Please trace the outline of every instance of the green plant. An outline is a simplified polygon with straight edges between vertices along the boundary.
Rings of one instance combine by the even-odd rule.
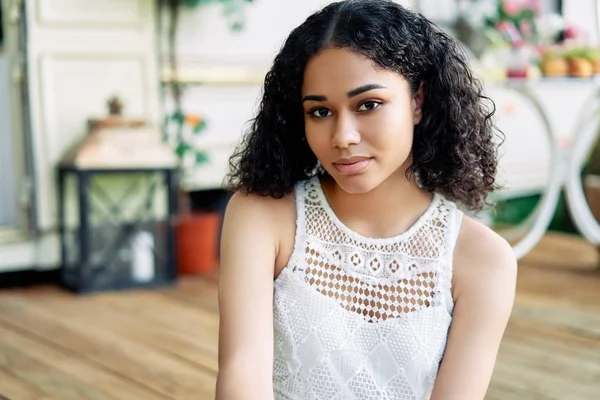
[[[232,29],[238,31],[242,29],[244,24],[244,14],[243,12],[245,3],[250,3],[255,0],[179,0],[179,2],[189,8],[194,8],[198,6],[217,3],[222,4],[224,8],[224,13],[227,19],[228,18]]]
[[[169,138],[174,133],[169,131],[170,126],[175,123],[174,144],[175,151],[182,163],[192,154],[195,164],[201,164],[208,160],[207,155],[203,152],[196,150],[188,134],[186,137],[186,130],[191,130],[195,134],[201,133],[206,127],[206,120],[192,115],[186,115],[182,107],[181,100],[183,87],[178,74],[178,63],[176,51],[177,36],[180,14],[184,8],[191,9],[204,5],[218,3],[223,4],[225,17],[229,20],[231,30],[240,31],[244,25],[243,11],[246,3],[251,3],[255,0],[165,0],[169,17],[167,34],[168,48],[168,62],[170,70],[170,79],[168,83],[171,89],[174,103],[173,113],[165,118],[165,129]],[[190,125],[193,120],[199,121]]]
[[[588,46],[577,46],[572,48],[565,51],[563,55],[566,59],[577,57],[583,58],[592,62],[600,59],[600,49]]]
[[[537,40],[537,31],[536,18],[539,17],[541,4],[539,0],[498,0],[495,15],[488,17],[486,21],[487,27],[495,30],[502,35],[503,39],[510,44],[517,45],[521,44],[523,41],[532,43]]]
[[[193,114],[185,114],[181,111],[176,111],[165,117],[164,123],[167,137],[171,139],[171,143],[180,162],[182,167],[193,165],[199,165],[209,160],[205,152],[198,149],[195,144],[195,137],[204,131],[207,126],[207,121],[200,116]]]

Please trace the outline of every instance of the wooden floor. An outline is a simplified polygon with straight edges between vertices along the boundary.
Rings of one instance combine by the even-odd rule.
[[[217,331],[218,321],[215,279],[185,278],[177,287],[153,291],[116,293],[77,297],[53,287],[0,291],[0,398],[15,400],[109,400],[200,400],[213,398],[217,366]],[[547,237],[520,265],[518,295],[513,315],[504,339],[492,383],[487,398],[513,400],[557,399],[566,400],[600,399],[600,273],[597,253],[592,246],[575,238],[552,235]]]

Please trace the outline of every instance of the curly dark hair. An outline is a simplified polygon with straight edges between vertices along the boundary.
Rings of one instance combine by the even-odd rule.
[[[421,14],[409,10],[390,0],[348,0],[330,4],[314,14],[291,32],[266,76],[259,110],[241,145],[230,159],[230,169],[226,184],[230,189],[279,198],[291,192],[296,182],[306,179],[316,174],[317,159],[306,142],[301,92],[304,70],[309,60],[324,48],[343,48],[367,57],[383,68],[399,73],[407,79],[414,94],[423,83],[424,99],[421,122],[415,127],[412,153],[413,161],[407,173],[416,175],[421,186],[430,191],[436,191],[469,209],[482,209],[487,203],[488,193],[496,189],[497,149],[499,143],[494,141],[495,129],[491,119],[495,111],[495,104],[482,93],[482,85],[472,74],[467,59],[458,43]],[[491,106],[489,111],[483,101],[488,100]]]

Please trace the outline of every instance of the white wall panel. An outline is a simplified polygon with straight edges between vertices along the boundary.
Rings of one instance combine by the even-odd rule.
[[[40,25],[53,24],[60,26],[70,25],[101,24],[105,26],[124,25],[139,25],[143,20],[144,0],[114,0],[94,1],[87,0],[83,2],[80,0],[36,0],[37,12]]]

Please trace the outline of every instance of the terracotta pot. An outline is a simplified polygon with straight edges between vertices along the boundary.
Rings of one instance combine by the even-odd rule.
[[[217,252],[219,241],[219,230],[221,219],[220,213],[216,212],[195,212],[181,215],[178,219],[176,229],[177,241],[176,239],[179,274],[209,275],[214,271],[218,263]]]

